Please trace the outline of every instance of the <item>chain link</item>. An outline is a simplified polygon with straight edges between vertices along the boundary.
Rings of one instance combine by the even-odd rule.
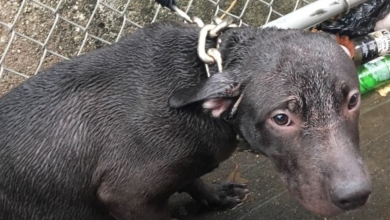
[[[227,29],[237,27],[239,26],[233,23],[233,18],[227,16],[224,20],[216,16],[212,19],[212,23],[205,25],[203,21],[198,17],[193,17],[192,19],[183,11],[176,6],[173,6],[172,8],[174,12],[191,24],[196,24],[200,27],[197,50],[199,58],[205,63],[206,72],[208,77],[210,77],[209,65],[217,64],[218,72],[221,73],[222,71],[222,56],[218,49],[222,40],[219,37],[222,32]],[[211,48],[206,51],[206,42],[207,38],[212,39],[217,38],[217,44],[216,48]]]

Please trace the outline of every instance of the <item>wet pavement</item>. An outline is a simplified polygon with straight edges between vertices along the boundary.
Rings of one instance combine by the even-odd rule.
[[[363,208],[330,218],[326,218],[315,215],[304,209],[287,191],[280,181],[269,160],[260,155],[256,155],[245,151],[241,152],[237,151],[230,159],[221,164],[219,168],[204,177],[204,181],[215,181],[226,180],[235,169],[235,162],[238,166],[236,173],[240,174],[242,178],[248,181],[248,188],[251,190],[252,194],[248,201],[234,210],[224,211],[204,211],[186,194],[176,194],[171,198],[172,218],[180,220],[204,220],[208,219],[217,220],[297,220],[377,220],[386,220],[390,219],[390,176],[390,133],[390,94],[386,97],[382,97],[375,92],[363,97],[361,110],[360,127],[361,149],[363,156],[371,171],[373,187],[373,193],[369,203]]]

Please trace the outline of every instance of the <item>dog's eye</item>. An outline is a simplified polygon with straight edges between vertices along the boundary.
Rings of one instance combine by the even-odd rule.
[[[284,114],[279,114],[273,117],[273,121],[278,125],[283,126],[288,126],[291,122],[288,116]]]
[[[354,108],[357,104],[359,100],[359,95],[357,94],[355,94],[351,96],[349,100],[348,107],[350,109]]]

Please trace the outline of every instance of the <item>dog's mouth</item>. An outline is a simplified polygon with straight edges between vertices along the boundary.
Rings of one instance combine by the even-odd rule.
[[[349,209],[343,209],[337,206],[334,201],[333,202],[330,193],[332,192],[325,187],[323,187],[327,184],[323,184],[319,181],[305,181],[305,185],[297,181],[292,181],[288,176],[280,174],[280,177],[283,183],[295,199],[306,209],[310,211],[315,214],[327,217],[338,215],[346,212],[352,210],[359,208],[363,206],[368,202],[369,198],[364,200],[361,204]]]
[[[326,190],[316,187],[316,189],[309,189],[313,187],[307,186],[299,186],[300,184],[287,181],[288,177],[285,175],[280,175],[281,180],[288,190],[292,195],[303,207],[312,212],[319,215],[326,216],[332,216],[340,214],[344,212],[344,211],[337,207],[331,202],[330,197],[326,191]]]
[[[335,206],[331,203],[319,202],[321,203],[311,203],[303,201],[298,199],[299,202],[308,210],[316,214],[329,217],[332,216],[338,215],[343,213],[346,212],[346,211],[339,208]]]

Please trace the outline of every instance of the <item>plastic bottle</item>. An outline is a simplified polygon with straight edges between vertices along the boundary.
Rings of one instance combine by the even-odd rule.
[[[360,90],[361,94],[364,94],[373,90],[390,81],[390,55],[384,55],[366,63],[358,67],[357,70],[358,75],[360,84]]]
[[[385,29],[381,29],[383,30],[376,31],[366,35],[355,38],[350,40],[354,46],[354,55],[353,59],[356,66],[362,65],[362,64],[372,60],[380,56],[390,53],[390,32]]]

